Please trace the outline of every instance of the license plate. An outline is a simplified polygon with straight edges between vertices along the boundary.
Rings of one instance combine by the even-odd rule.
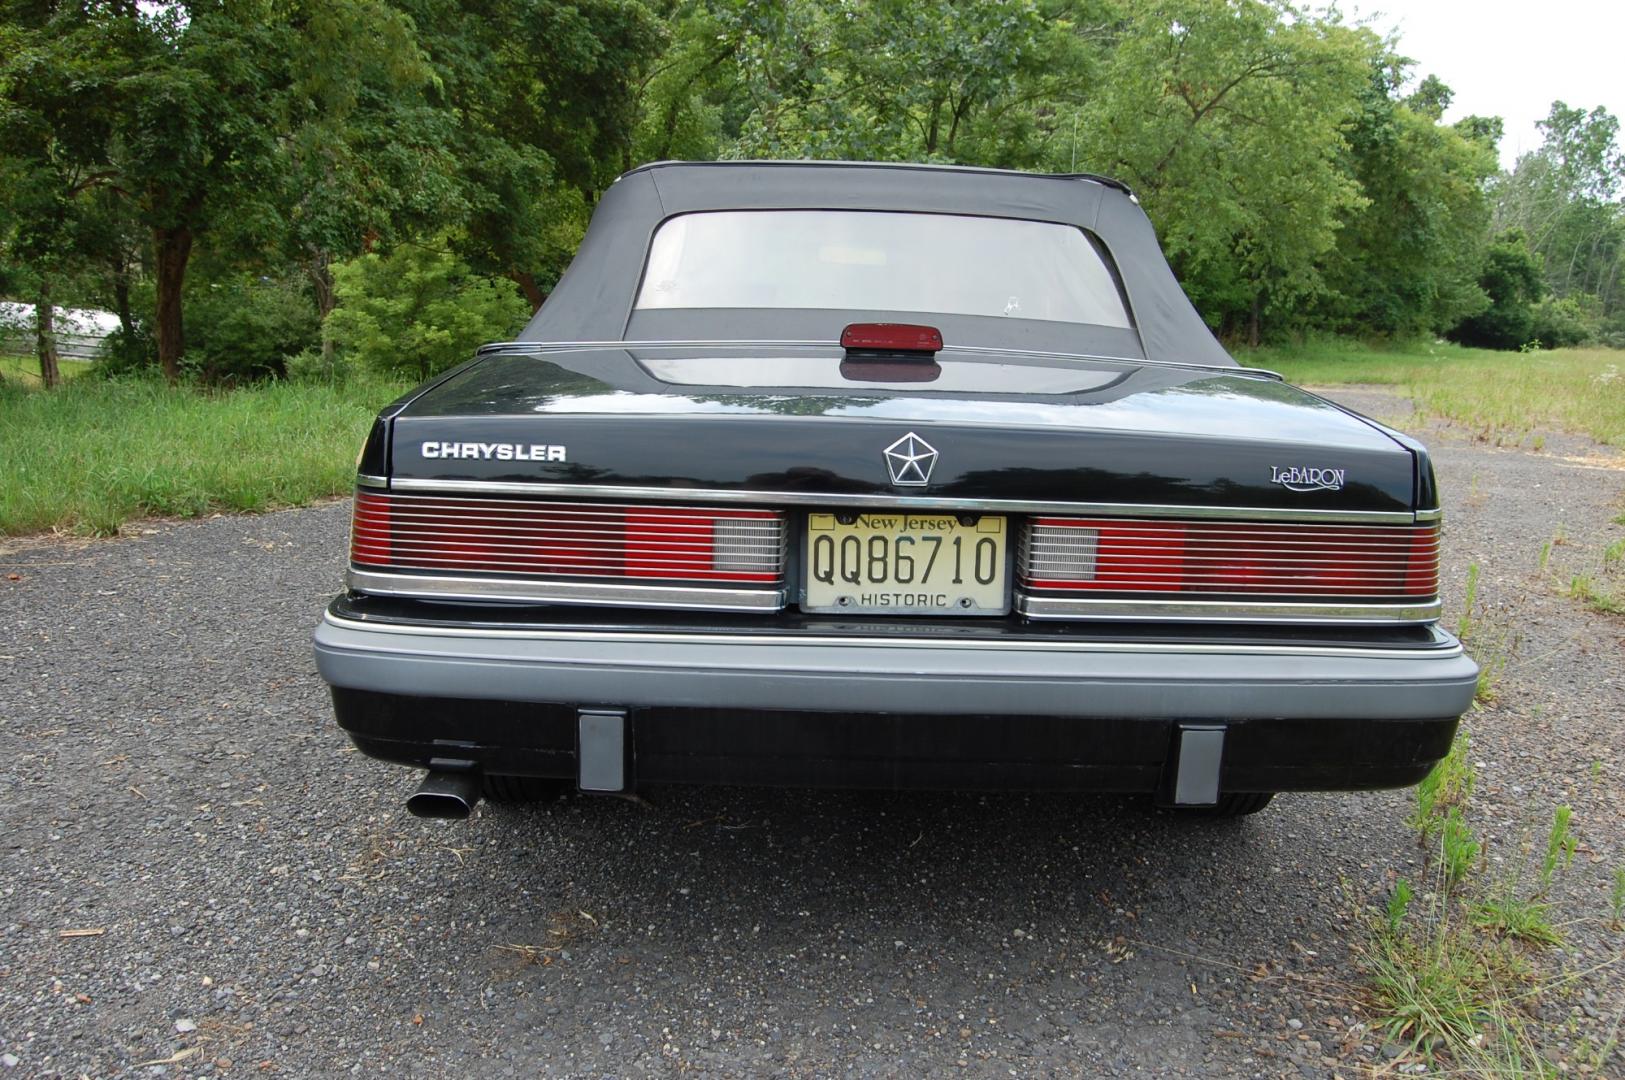
[[[1007,521],[1005,517],[891,513],[868,513],[852,515],[809,514],[804,553],[806,587],[803,609],[812,612],[957,615],[997,615],[1010,611],[1007,583]]]

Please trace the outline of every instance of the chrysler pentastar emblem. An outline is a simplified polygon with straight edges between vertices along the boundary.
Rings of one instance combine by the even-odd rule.
[[[884,450],[892,484],[899,486],[927,486],[939,453],[915,433],[909,432]]]

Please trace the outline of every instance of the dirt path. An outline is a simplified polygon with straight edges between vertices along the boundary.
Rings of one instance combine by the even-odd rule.
[[[334,505],[255,518],[215,518],[111,543],[22,545],[0,564],[0,1062],[27,1076],[240,1074],[481,1076],[699,1074],[1348,1076],[1389,1062],[1356,1014],[1361,908],[1382,901],[1394,873],[1417,876],[1422,855],[1404,823],[1409,793],[1298,796],[1242,823],[1187,822],[1113,800],[715,790],[653,791],[647,804],[585,799],[527,812],[488,808],[464,825],[416,821],[400,809],[413,777],[355,755],[332,725],[307,636],[343,565],[347,507]],[[1557,883],[1576,969],[1618,957],[1625,937],[1604,925],[1611,872],[1625,862],[1623,618],[1593,614],[1556,591],[1614,536],[1625,471],[1595,463],[1587,446],[1552,439],[1540,454],[1489,448],[1430,430],[1448,503],[1450,624],[1457,622],[1469,563],[1479,564],[1480,652],[1504,656],[1495,705],[1471,719],[1480,784],[1471,812],[1501,866],[1562,801],[1574,806],[1580,856]],[[1549,999],[1555,1053],[1604,1038],[1625,1007],[1625,980],[1614,966]],[[1402,402],[1355,392],[1339,395],[1377,416],[1405,418]],[[1561,525],[1565,539],[1537,571],[1541,546]]]

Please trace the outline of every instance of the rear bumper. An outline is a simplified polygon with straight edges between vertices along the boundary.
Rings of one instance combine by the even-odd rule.
[[[471,629],[383,624],[329,614],[314,635],[318,668],[333,688],[338,720],[366,753],[423,766],[433,757],[459,757],[495,773],[574,776],[578,709],[626,710],[632,777],[641,781],[805,783],[850,786],[1041,787],[1152,792],[1159,786],[1182,721],[1221,725],[1226,730],[1220,787],[1227,792],[1375,788],[1415,783],[1448,749],[1457,719],[1472,702],[1478,668],[1442,630],[1429,647],[1416,649],[1081,641],[986,641],[547,629]]]

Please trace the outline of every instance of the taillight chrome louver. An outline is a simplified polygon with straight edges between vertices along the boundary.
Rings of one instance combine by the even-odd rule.
[[[721,584],[769,586],[776,606],[784,573],[786,537],[783,514],[770,510],[683,507],[390,494],[361,490],[356,495],[352,533],[351,562],[358,571],[418,571],[444,574],[574,580],[576,591],[518,590],[513,598],[593,600],[594,593],[578,588],[583,579],[648,582],[651,586]]]
[[[1029,594],[1028,614],[1084,616],[1112,608],[1108,597],[1126,598],[1134,603],[1194,601],[1218,618],[1227,604],[1237,615],[1258,614],[1260,604],[1277,604],[1283,617],[1314,606],[1327,615],[1347,614],[1404,619],[1428,618],[1436,614],[1439,572],[1438,525],[1394,526],[1165,520],[1128,520],[1040,517],[1032,520],[1024,534],[1019,557],[1021,585]]]

